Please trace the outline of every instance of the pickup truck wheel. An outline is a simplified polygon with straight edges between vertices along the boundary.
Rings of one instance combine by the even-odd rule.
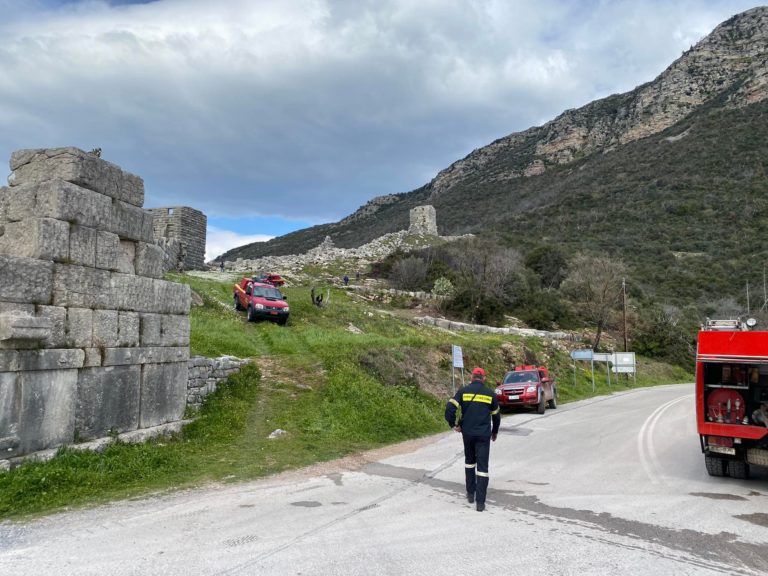
[[[707,471],[710,476],[714,476],[721,477],[725,475],[726,465],[726,461],[720,458],[715,457],[711,456],[705,456],[705,464]]]
[[[243,310],[241,303],[240,305],[239,297],[235,294],[233,298],[234,298],[234,308],[236,311],[240,311]]]
[[[557,407],[557,389],[553,387],[553,397],[552,399],[548,401],[548,407],[551,409],[556,409]]]
[[[546,409],[546,403],[545,398],[543,392],[540,392],[539,402],[537,406],[537,413],[540,414],[544,414]]]
[[[745,479],[749,477],[749,472],[750,472],[748,463],[744,461],[730,460],[732,461],[728,461],[727,466],[728,473],[732,478],[739,479]]]
[[[252,306],[249,306],[247,310],[247,320],[250,322],[255,322],[256,318],[254,311]]]

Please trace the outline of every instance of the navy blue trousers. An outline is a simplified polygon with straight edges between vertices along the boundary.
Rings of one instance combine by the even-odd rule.
[[[491,439],[487,436],[475,436],[463,435],[465,462],[466,490],[468,494],[474,494],[478,504],[485,504],[487,490],[489,479],[488,473],[490,445]]]

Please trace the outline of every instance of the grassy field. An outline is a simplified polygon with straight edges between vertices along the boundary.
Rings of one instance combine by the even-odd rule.
[[[445,399],[451,394],[450,344],[462,344],[468,364],[485,366],[491,382],[501,377],[510,360],[502,352],[502,345],[513,346],[514,351],[547,363],[558,379],[561,403],[592,396],[591,372],[578,368],[575,383],[567,352],[537,340],[464,333],[452,334],[410,324],[393,316],[391,311],[355,299],[341,290],[332,291],[329,307],[320,309],[311,305],[308,288],[287,288],[292,316],[287,326],[246,322],[244,313],[234,313],[231,304],[231,285],[193,277],[177,276],[202,296],[204,304],[191,310],[191,353],[212,356],[223,354],[254,358],[254,362],[207,399],[198,418],[176,437],[137,445],[114,443],[101,454],[65,449],[47,463],[29,463],[0,476],[0,518],[20,517],[210,482],[236,482],[447,429],[442,416]],[[641,359],[637,386],[686,381],[692,378],[682,370]],[[597,394],[628,388],[632,380],[607,385],[604,372],[597,374]],[[275,440],[268,437],[276,428],[287,432]]]

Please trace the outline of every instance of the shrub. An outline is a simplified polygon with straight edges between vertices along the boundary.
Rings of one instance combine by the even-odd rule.
[[[393,265],[390,273],[389,278],[395,288],[403,290],[418,290],[422,286],[427,274],[427,268],[424,261],[417,257],[412,256],[407,258],[400,260]]]

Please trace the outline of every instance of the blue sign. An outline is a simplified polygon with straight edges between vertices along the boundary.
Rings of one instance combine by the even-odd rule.
[[[583,350],[575,350],[571,352],[570,357],[574,360],[592,360],[594,355],[593,350],[589,349]]]

